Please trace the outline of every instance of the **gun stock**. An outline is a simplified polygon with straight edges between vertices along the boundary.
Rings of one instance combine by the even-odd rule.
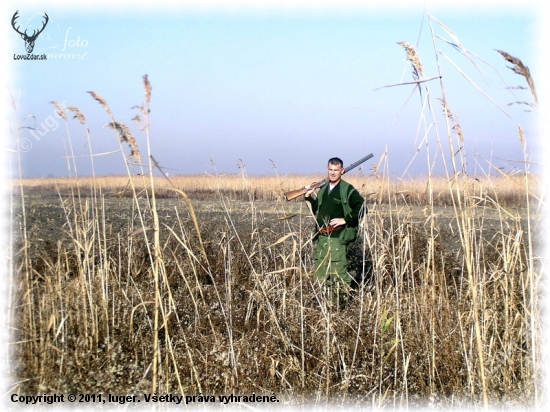
[[[306,193],[308,189],[304,188],[284,193],[285,199],[288,201],[292,200]]]
[[[321,187],[329,181],[328,176],[326,178],[312,185],[311,185],[309,189],[305,188],[305,187],[297,190],[291,191],[284,193],[286,200],[289,201],[294,199],[305,194],[309,190]],[[359,165],[373,157],[372,153],[354,163],[344,169],[342,175],[348,172]]]
[[[322,186],[328,182],[328,177],[323,180],[311,185],[309,189],[305,188],[306,187],[297,190],[291,191],[284,193],[284,195],[287,201],[293,200],[294,199],[302,195],[303,195],[309,190],[322,187]]]

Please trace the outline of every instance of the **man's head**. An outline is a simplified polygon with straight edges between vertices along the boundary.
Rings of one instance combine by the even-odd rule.
[[[327,170],[330,183],[334,184],[339,182],[343,173],[343,161],[339,158],[335,157],[328,160]]]

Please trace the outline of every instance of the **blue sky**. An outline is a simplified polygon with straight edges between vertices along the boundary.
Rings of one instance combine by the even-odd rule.
[[[39,26],[44,10],[51,20],[36,42],[34,53],[50,55],[47,61],[15,61],[12,55],[25,54],[24,43],[10,25],[5,26],[5,68],[10,75],[6,86],[19,105],[16,113],[9,106],[6,111],[13,125],[15,115],[22,126],[35,127],[43,133],[21,128],[20,141],[25,143],[21,156],[24,176],[60,176],[68,174],[69,135],[76,156],[88,154],[84,128],[73,119],[67,125],[55,116],[51,100],[78,107],[87,118],[94,154],[119,149],[114,132],[103,127],[109,120],[104,110],[85,92],[95,91],[105,98],[117,120],[130,126],[145,158],[147,140],[131,120],[138,112],[130,108],[143,102],[142,75],[147,74],[153,88],[151,106],[151,152],[171,174],[213,172],[212,157],[219,172],[239,172],[237,165],[241,158],[250,174],[271,174],[273,160],[279,173],[322,173],[328,157],[339,156],[348,164],[372,151],[376,163],[386,151],[390,173],[395,175],[427,173],[425,142],[409,168],[431,119],[423,120],[422,99],[418,91],[411,95],[413,86],[379,87],[413,80],[404,49],[395,43],[402,41],[417,45],[427,78],[438,75],[431,33],[423,2],[387,2],[386,7],[372,2],[319,3],[299,2],[300,9],[292,9],[288,1],[256,9],[253,2],[237,2],[241,7],[228,8],[225,2],[205,2],[211,7],[201,8],[194,2],[188,7],[174,8],[160,1],[153,7],[141,7],[139,2],[119,8],[107,7],[105,2],[90,4],[27,2],[11,2],[4,12],[4,21],[9,21],[17,9],[22,23]],[[545,74],[539,71],[540,9],[537,2],[505,2],[484,6],[471,2],[438,7],[428,3],[430,13],[453,32],[467,49],[484,60],[473,66],[459,51],[436,38],[446,97],[463,130],[470,170],[488,170],[486,158],[509,170],[523,165],[503,159],[521,160],[523,156],[517,135],[518,122],[525,130],[532,159],[540,162],[536,113],[525,113],[526,105],[506,105],[515,101],[533,101],[528,90],[507,90],[508,86],[526,86],[525,80],[507,68],[507,63],[494,49],[501,49],[522,60],[531,70],[535,83]],[[126,172],[120,153],[95,158],[97,174],[118,174]],[[439,132],[446,134],[437,99],[441,97],[440,81],[429,81],[428,85]],[[437,153],[435,129],[426,136],[432,158]],[[78,174],[90,175],[89,159],[78,158]],[[451,40],[451,35],[432,19],[435,35]],[[494,102],[489,100],[457,71],[449,58]],[[7,134],[5,147],[17,149],[14,132]],[[434,173],[443,172],[437,159]]]

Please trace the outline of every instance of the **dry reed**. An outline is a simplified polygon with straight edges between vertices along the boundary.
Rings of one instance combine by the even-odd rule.
[[[535,106],[538,104],[538,100],[535,87],[534,82],[531,76],[529,68],[523,64],[523,62],[519,59],[502,50],[497,50],[497,52],[501,54],[507,61],[513,64],[513,66],[509,68],[515,73],[524,77],[529,87],[531,93],[534,100]]]

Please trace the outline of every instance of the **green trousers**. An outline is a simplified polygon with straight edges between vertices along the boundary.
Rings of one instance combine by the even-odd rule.
[[[314,261],[315,273],[320,283],[326,287],[329,296],[335,301],[341,301],[341,298],[348,294],[351,286],[351,277],[347,271],[347,246],[340,243],[338,237],[319,236],[317,242]]]

